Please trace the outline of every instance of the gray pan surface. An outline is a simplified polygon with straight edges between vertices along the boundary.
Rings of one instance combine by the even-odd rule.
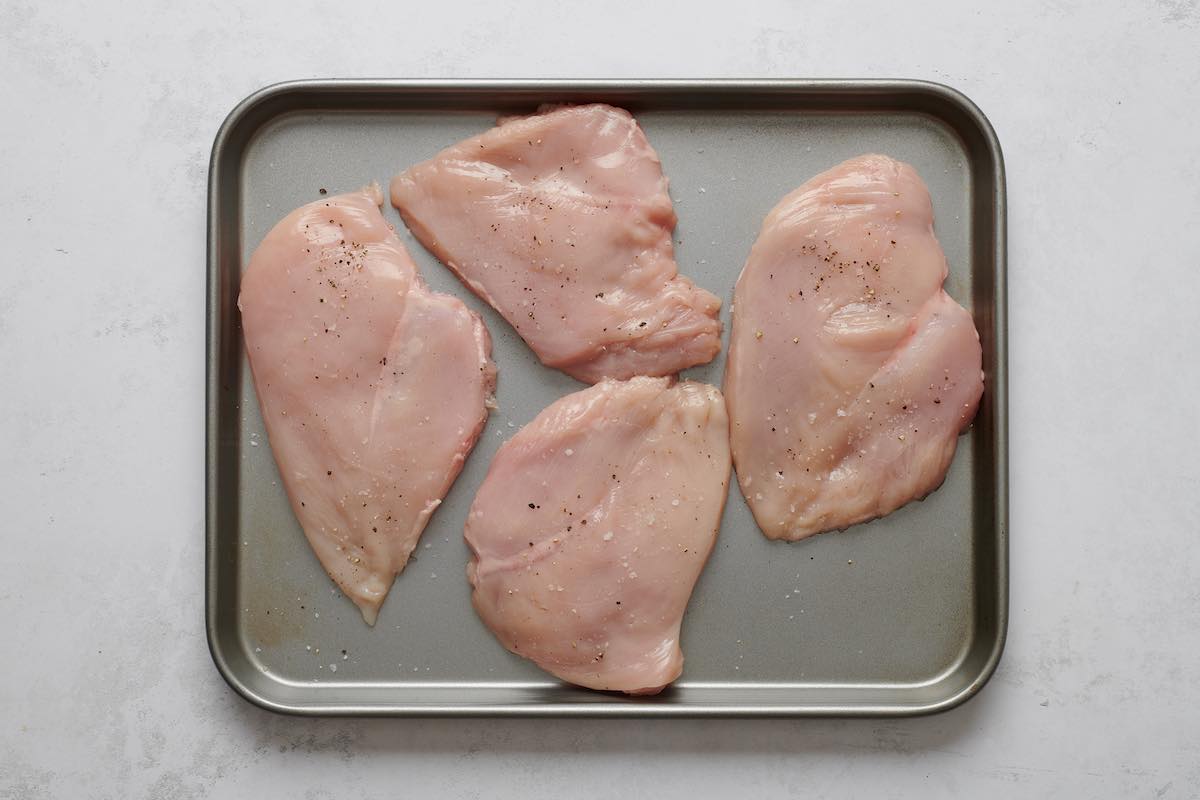
[[[1005,245],[1005,189],[1001,151],[989,123],[967,98],[941,85],[908,81],[594,82],[309,81],[267,87],[237,106],[217,135],[210,171],[207,444],[207,630],[215,664],[234,689],[262,707],[285,712],[331,715],[463,715],[856,716],[920,714],[950,708],[974,694],[989,679],[1002,651],[1007,619],[1007,491]],[[500,647],[471,610],[461,532],[467,509],[497,447],[551,402],[583,385],[541,365],[508,325],[411,238],[391,205],[384,208],[432,288],[459,296],[481,313],[491,331],[499,374],[498,403],[477,446],[384,605],[376,627],[370,629],[324,573],[291,513],[264,431],[244,352],[236,301],[241,270],[266,232],[289,211],[309,201],[376,181],[385,187],[395,173],[492,124],[498,113],[529,112],[544,102],[606,101],[633,111],[661,157],[679,219],[675,242],[680,271],[723,298],[727,343],[731,290],[765,214],[783,195],[819,171],[866,151],[881,152],[914,164],[932,191],[936,231],[950,263],[947,292],[973,312],[982,342],[987,386],[976,422],[963,437],[944,485],[928,498],[877,521],[792,544],[766,540],[732,481],[718,542],[689,607],[681,637],[686,660],[681,680],[655,698],[631,698],[567,687]],[[684,376],[720,385],[725,353]]]

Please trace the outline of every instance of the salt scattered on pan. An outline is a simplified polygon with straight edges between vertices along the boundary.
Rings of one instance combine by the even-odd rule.
[[[702,194],[705,193],[706,193],[706,188],[702,187],[701,186],[698,190],[698,192]]]
[[[432,543],[425,543],[424,548],[426,549],[430,549],[432,545],[430,544]]]
[[[435,579],[437,578],[437,574],[435,573],[431,573],[430,577],[431,579]]]
[[[331,672],[336,672],[338,668],[336,664],[331,664],[330,663],[329,668]]]
[[[507,423],[507,427],[512,428],[516,427],[515,426],[513,422],[509,421]]]

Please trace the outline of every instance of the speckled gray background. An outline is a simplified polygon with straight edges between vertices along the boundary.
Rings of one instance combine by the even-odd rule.
[[[0,2],[0,226],[6,247],[0,295],[0,620],[0,798],[449,797],[629,796],[654,784],[659,797],[754,796],[1190,797],[1200,793],[1200,493],[1200,425],[1195,414],[1200,187],[1195,135],[1200,121],[1200,10],[1194,0],[1129,3],[892,4],[869,0],[851,5],[754,2],[680,12],[643,2],[517,7],[504,3],[380,4],[355,10],[318,3],[263,2],[238,10],[196,6],[122,11],[105,4]],[[977,699],[943,716],[906,721],[318,721],[271,716],[234,697],[212,667],[202,633],[204,183],[211,137],[233,103],[267,82],[302,77],[715,77],[911,77],[947,81],[975,99],[994,122],[1005,150],[1009,175],[1012,480],[1012,620],[1007,651],[996,677]]]

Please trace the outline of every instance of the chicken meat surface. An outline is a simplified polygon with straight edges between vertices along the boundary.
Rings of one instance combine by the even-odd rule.
[[[605,104],[553,108],[530,116],[506,119],[493,129],[455,145],[398,175],[391,184],[391,198],[414,235],[472,290],[502,314],[544,363],[589,384],[606,377],[624,379],[639,375],[664,376],[711,360],[720,350],[719,298],[678,274],[671,238],[676,219],[659,158],[631,114]]]
[[[762,531],[771,539],[795,540],[882,516],[935,490],[943,482],[960,434],[973,420],[983,389],[980,342],[971,315],[942,289],[948,263],[934,234],[931,198],[914,168],[878,154],[854,158],[815,177],[784,198],[768,215],[735,287],[732,332],[724,387],[731,421],[731,444],[739,485]]]
[[[239,301],[247,353],[271,448],[296,517],[323,567],[372,625],[395,577],[404,567],[424,527],[461,470],[485,423],[495,384],[490,337],[481,319],[458,299],[428,290],[408,254],[380,213],[381,191],[375,187],[310,203],[289,214],[270,231],[254,253],[243,276]]]
[[[473,556],[467,570],[477,613],[505,647],[567,682],[595,689],[652,695],[681,674],[680,625],[692,591],[715,541],[730,477],[728,421],[720,391],[705,384],[640,377],[624,382],[607,380],[556,401],[500,448],[472,505],[464,533]]]

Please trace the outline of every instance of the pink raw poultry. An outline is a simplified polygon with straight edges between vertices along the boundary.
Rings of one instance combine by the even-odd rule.
[[[913,168],[884,156],[868,155],[850,160],[817,176],[784,198],[768,215],[735,288],[732,331],[725,385],[731,422],[732,449],[740,486],[762,530],[768,537],[795,540],[885,515],[939,487],[954,455],[957,437],[973,419],[983,388],[980,343],[970,315],[942,290],[948,265],[932,230],[932,207],[928,191]]]
[[[683,659],[679,644],[680,624],[692,590],[714,543],[730,477],[728,422],[720,392],[705,384],[641,377],[625,382],[608,380],[554,402],[499,450],[470,510],[464,535],[474,555],[468,569],[475,609],[504,646],[566,681],[592,688],[639,694],[656,693],[680,675]]]
[[[404,248],[380,213],[381,191],[376,187],[311,203],[291,213],[271,230],[255,252],[243,277],[239,300],[247,350],[270,443],[294,511],[312,547],[326,570],[372,625],[397,573],[404,567],[424,527],[453,482],[484,426],[495,382],[490,339],[482,321],[456,298],[428,291]]]
[[[659,159],[634,119],[623,110],[599,104],[560,108],[504,121],[496,128],[451,147],[394,178],[390,198],[415,236],[512,325],[543,362],[589,384],[605,377],[664,376],[710,360],[720,351],[719,299],[678,274],[671,239],[676,220]]]

